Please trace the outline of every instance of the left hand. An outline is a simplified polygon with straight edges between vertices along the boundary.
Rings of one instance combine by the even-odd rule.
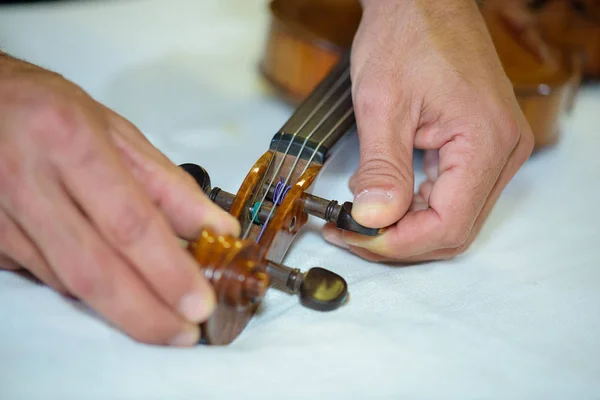
[[[363,0],[363,18],[353,44],[351,61],[354,101],[360,145],[360,166],[349,184],[355,195],[353,215],[357,222],[370,227],[388,227],[380,237],[371,238],[340,231],[330,224],[324,228],[325,238],[369,260],[412,262],[451,258],[465,251],[474,240],[504,188],[528,158],[533,148],[533,134],[516,100],[511,83],[506,76],[478,8],[473,0]],[[424,170],[428,178],[414,194],[413,152],[415,148],[425,150]]]

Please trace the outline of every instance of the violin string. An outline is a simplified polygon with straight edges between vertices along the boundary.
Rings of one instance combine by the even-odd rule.
[[[260,209],[263,205],[277,175],[279,174],[295,138],[310,121],[314,116],[339,87],[348,76],[350,71],[347,66],[342,75],[337,79],[332,87],[328,90],[323,98],[317,104],[305,119],[303,123],[296,129],[291,138],[278,166],[273,173],[268,187],[265,191],[263,196],[255,209],[257,214],[252,216],[254,218],[258,213]],[[246,238],[251,230],[252,224],[249,225],[244,234],[243,238]],[[309,137],[315,132],[313,131]],[[260,238],[261,234],[257,240],[257,242]],[[263,225],[263,231],[265,226]]]
[[[304,128],[321,108],[331,97],[336,90],[344,83],[350,72],[349,65],[340,76],[313,109],[298,128],[294,132],[292,136],[278,166],[274,171],[268,186],[257,207],[253,208],[256,210],[256,215],[252,215],[251,221],[257,216],[260,209],[263,205],[276,177],[280,172],[291,147],[296,137]],[[243,239],[247,238],[253,225],[251,222],[244,233]],[[309,136],[305,141],[299,154],[301,154],[304,149],[304,145],[316,130],[313,130]],[[266,223],[265,223],[257,240],[259,240]],[[278,151],[279,146],[280,142],[279,141],[276,151]],[[272,210],[276,207],[275,200],[274,205]],[[270,218],[268,216],[267,222]]]
[[[326,121],[329,117],[337,108],[342,102],[346,100],[348,95],[351,91],[351,87],[348,87],[332,107],[320,121],[319,123],[313,130],[305,139],[297,156],[294,161],[294,163],[288,174],[285,181],[286,186],[291,177],[299,161],[308,141],[316,132]],[[318,149],[314,149],[311,156],[311,160],[313,159]]]
[[[349,110],[344,114],[336,124],[325,136],[317,145],[313,153],[300,174],[301,177],[304,174],[310,165],[318,151],[318,150],[323,144],[337,129],[353,112],[354,110],[353,106],[350,106]]]
[[[290,179],[296,167],[302,153],[308,141],[325,122],[329,117],[338,107],[343,101],[347,100],[349,94],[351,96],[351,86],[344,91],[344,92],[322,119],[321,119],[317,125],[305,139],[294,161],[294,163],[284,182],[284,187],[287,187]],[[314,149],[310,158],[311,163],[321,145],[326,141],[346,118],[350,115],[353,110],[352,106],[342,118],[324,137],[318,144],[316,148]],[[275,210],[277,202],[281,199],[274,199],[273,205],[264,223],[257,239],[259,241]],[[303,170],[303,174],[309,166],[308,162]]]

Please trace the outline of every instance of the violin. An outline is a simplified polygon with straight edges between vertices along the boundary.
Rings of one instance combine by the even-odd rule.
[[[260,73],[278,96],[296,107],[293,114],[272,139],[268,148],[253,165],[235,195],[212,186],[208,172],[199,165],[189,163],[181,165],[195,180],[212,201],[238,219],[242,229],[239,237],[219,236],[209,229],[203,230],[197,239],[187,245],[217,295],[217,309],[201,327],[201,342],[210,345],[227,345],[241,334],[271,288],[298,296],[303,306],[318,311],[333,311],[347,303],[349,296],[348,283],[340,276],[323,268],[314,268],[305,272],[282,263],[291,244],[311,216],[333,223],[340,229],[370,236],[379,235],[382,230],[361,226],[351,217],[352,203],[324,199],[312,194],[312,186],[342,139],[356,124],[352,101],[350,73],[350,48],[362,14],[362,8],[357,0],[272,0],[270,4],[271,20],[263,55],[259,65]],[[490,7],[482,10],[507,74],[514,86],[517,99],[533,129],[537,149],[556,143],[561,118],[572,102],[579,79],[580,65],[573,52],[558,50],[544,42],[531,18],[512,17],[489,0]]]
[[[582,77],[582,60],[580,52],[572,46],[560,47],[546,40],[539,26],[539,12],[542,0],[529,1],[517,0],[487,0],[481,10],[496,49],[505,71],[513,86],[517,100],[534,134],[535,150],[551,147],[558,142],[564,117],[571,111]]]
[[[582,78],[588,81],[596,81],[600,79],[600,0],[533,0],[527,5],[536,20],[536,24],[544,40],[555,47],[566,49],[572,49],[578,53],[582,63]]]
[[[520,0],[486,0],[480,8],[508,77],[513,84],[516,98],[533,131],[536,151],[551,146],[558,140],[562,118],[570,109],[580,82],[581,64],[571,47],[559,52],[539,37],[537,41],[531,39],[541,34],[534,18],[526,19],[515,18],[511,11],[520,7],[531,13],[535,7]],[[354,36],[361,20],[362,9],[359,0],[274,0],[270,2],[271,20],[263,56],[260,62],[260,72],[275,94],[294,105],[302,101],[327,74],[343,54],[349,51]]]
[[[352,202],[340,204],[335,200],[329,200],[313,195],[311,187],[344,136],[351,130],[355,123],[351,92],[349,55],[345,55],[300,105],[272,139],[269,147],[252,166],[236,194],[229,193],[217,187],[212,188],[209,173],[198,164],[188,163],[179,166],[193,177],[199,186],[210,199],[236,218],[241,226],[241,237],[217,235],[209,229],[203,230],[197,239],[188,243],[188,247],[204,276],[208,279],[215,291],[217,299],[216,310],[206,322],[201,325],[201,343],[212,345],[227,345],[238,337],[256,312],[269,287],[298,296],[303,306],[318,311],[332,311],[346,303],[349,295],[347,282],[340,276],[324,268],[314,268],[305,272],[282,264],[285,255],[294,239],[311,215],[334,224],[340,229],[370,236],[378,235],[381,230],[361,226],[352,218]]]

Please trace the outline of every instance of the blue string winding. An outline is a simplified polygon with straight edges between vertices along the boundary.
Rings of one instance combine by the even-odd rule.
[[[281,205],[291,187],[291,186],[285,184],[284,178],[281,176],[274,189],[273,200],[274,206]],[[253,221],[258,221],[257,217],[259,212],[262,205],[257,202],[253,208]],[[257,239],[256,242],[260,241],[261,238],[268,224],[268,220],[266,223],[262,225],[262,227]]]

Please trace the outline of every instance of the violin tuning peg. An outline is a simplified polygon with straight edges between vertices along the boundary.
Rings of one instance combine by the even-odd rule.
[[[313,268],[304,273],[296,268],[291,268],[281,264],[269,262],[267,266],[267,272],[273,286],[281,290],[294,294],[298,294],[302,305],[308,308],[319,311],[329,311],[334,310],[345,304],[349,298],[348,287],[345,279],[331,271],[321,268]]]
[[[300,301],[305,307],[320,311],[331,311],[336,309],[345,304],[349,297],[347,282],[340,276],[328,270],[321,268],[311,268],[304,276],[299,292]]]
[[[380,234],[383,229],[375,228],[371,228],[360,225],[351,215],[353,203],[345,202],[342,206],[335,200],[328,200],[309,194],[305,194],[304,211],[311,215],[315,216],[324,220],[335,224],[337,228],[348,231],[357,233],[366,236],[374,237]]]
[[[207,171],[202,167],[198,165],[190,163],[186,163],[179,166],[181,168],[193,177],[198,184],[207,195],[211,192],[211,182],[210,177]]]
[[[349,202],[345,202],[341,207],[337,206],[332,217],[331,222],[335,222],[337,228],[344,230],[361,234],[367,236],[377,236],[381,231],[381,229],[375,228],[371,228],[365,227],[359,224],[351,215],[353,203]]]

